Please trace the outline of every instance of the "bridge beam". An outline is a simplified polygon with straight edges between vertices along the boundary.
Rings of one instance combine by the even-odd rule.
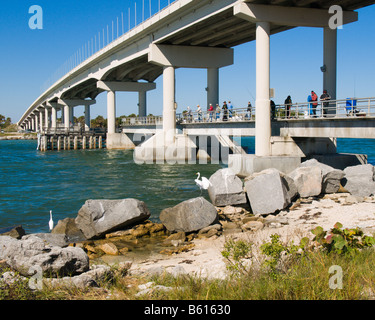
[[[308,27],[317,27],[324,28],[329,27],[329,22],[332,16],[327,9],[302,8],[300,7],[290,7],[271,5],[265,5],[241,2],[238,2],[234,7],[234,15],[254,23],[261,21],[269,21],[276,25],[297,27],[301,26]],[[354,22],[358,20],[358,13],[353,11],[343,11],[343,24],[346,24]],[[337,21],[338,25],[336,26],[341,26],[339,21]]]

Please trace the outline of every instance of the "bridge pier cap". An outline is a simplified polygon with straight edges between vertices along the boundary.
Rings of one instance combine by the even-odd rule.
[[[161,66],[172,66],[176,68],[219,68],[231,65],[234,63],[234,50],[230,48],[220,48],[208,47],[188,46],[168,45],[150,44],[149,50],[148,61]]]

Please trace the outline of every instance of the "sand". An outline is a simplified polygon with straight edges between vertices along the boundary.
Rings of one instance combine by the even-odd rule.
[[[278,215],[266,217],[270,222],[262,229],[255,232],[243,232],[229,235],[235,239],[244,239],[252,242],[257,246],[269,240],[272,234],[279,234],[282,240],[288,242],[293,240],[296,245],[303,236],[313,237],[311,230],[320,225],[326,230],[331,229],[337,221],[343,224],[343,228],[360,227],[366,234],[373,234],[375,230],[375,198],[357,198],[347,194],[342,194],[327,195],[322,199],[306,201],[296,204],[287,210],[281,211]],[[195,245],[193,250],[171,256],[155,253],[143,259],[134,259],[130,270],[132,274],[145,275],[159,274],[163,272],[168,272],[174,275],[187,274],[211,278],[224,278],[227,274],[226,264],[221,252],[228,237],[223,235],[218,237],[192,240]]]

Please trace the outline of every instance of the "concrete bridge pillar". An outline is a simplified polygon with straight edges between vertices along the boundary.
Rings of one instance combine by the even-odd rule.
[[[163,129],[165,137],[165,143],[166,145],[174,143],[175,139],[176,125],[176,112],[175,89],[175,68],[172,66],[165,66],[163,70]]]
[[[214,108],[217,106],[215,105],[219,103],[219,68],[208,68],[207,71],[207,108],[208,110],[210,103]]]
[[[44,113],[45,117],[45,129],[48,130],[50,125],[49,116],[49,110],[47,106],[46,105]]]
[[[39,112],[39,120],[40,128],[40,132],[43,132],[44,127],[42,126],[44,126],[43,121],[43,117],[44,115],[41,109]]]
[[[34,115],[31,115],[31,131],[35,131],[35,120]]]
[[[39,112],[37,111],[33,114],[35,114],[35,132],[40,132],[39,121]]]
[[[332,100],[336,100],[337,96],[336,97],[337,83],[337,29],[332,29],[327,27],[323,29],[324,31],[324,53],[323,62],[324,66],[323,73],[323,90],[327,90],[330,95]]]
[[[52,130],[56,130],[57,126],[57,104],[55,103],[51,103],[51,128]]]
[[[108,134],[112,134],[116,133],[116,127],[115,123],[116,115],[116,102],[115,91],[110,90],[108,91],[107,92],[107,130]]]
[[[69,122],[70,122],[69,126],[73,126],[74,124],[74,106],[69,105]]]
[[[146,117],[147,115],[147,95],[146,91],[139,91],[139,98],[138,109],[138,113],[139,117]]]
[[[65,105],[63,106],[64,110],[63,112],[64,114],[64,128],[67,130],[69,130],[70,125],[70,121],[71,117],[70,114],[71,110],[69,106],[70,105]]]
[[[89,131],[91,127],[91,124],[90,105],[85,105],[85,131]]]
[[[256,132],[255,155],[258,156],[270,156],[271,150],[270,146],[271,132],[270,92],[270,22],[257,22],[256,27]]]

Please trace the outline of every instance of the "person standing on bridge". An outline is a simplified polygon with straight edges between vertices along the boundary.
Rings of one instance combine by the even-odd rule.
[[[201,105],[197,105],[197,110],[198,118],[198,122],[201,122],[202,120],[202,110],[200,106]]]
[[[291,115],[290,111],[292,103],[292,100],[290,95],[288,95],[288,96],[285,100],[284,102],[285,106],[285,116],[289,119]]]
[[[229,103],[228,108],[229,114],[229,118],[232,118],[233,114],[233,106],[231,102],[232,101],[228,101],[228,105]]]
[[[211,103],[210,106],[208,110],[209,114],[209,121],[212,122],[213,112],[214,114],[214,109]]]
[[[220,116],[221,110],[219,104],[216,104],[216,121],[219,121],[220,120]]]
[[[324,118],[327,114],[328,109],[329,105],[329,102],[323,102],[322,105],[322,115]],[[328,94],[327,90],[324,90],[323,93],[320,98],[321,101],[326,101],[331,100],[331,96]]]
[[[224,101],[222,109],[223,109],[223,121],[227,121],[228,119],[228,107],[226,101]]]
[[[314,91],[311,91],[311,97],[312,105],[312,109],[313,117],[316,117],[316,109],[318,104],[317,100],[318,102],[318,97]]]
[[[247,107],[247,112],[246,116],[250,121],[252,117],[252,106],[250,101],[249,100]]]

